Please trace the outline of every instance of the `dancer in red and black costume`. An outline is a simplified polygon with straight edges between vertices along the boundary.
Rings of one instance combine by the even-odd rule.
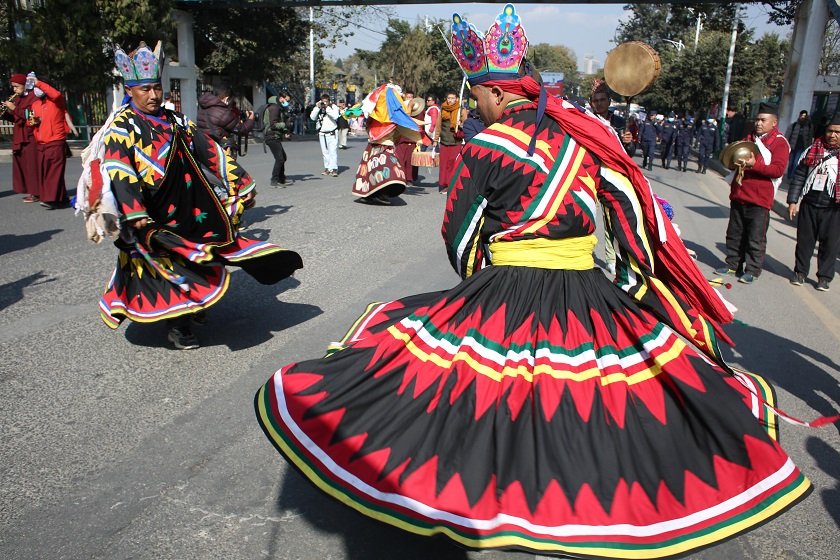
[[[699,272],[658,205],[642,173],[607,126],[566,102],[550,98],[521,65],[526,43],[514,6],[508,4],[484,39],[456,14],[451,47],[472,84],[471,93],[488,128],[464,146],[448,198],[443,233],[451,263],[464,280],[452,289],[373,305],[326,358],[286,365],[257,393],[256,406],[262,428],[281,453],[322,490],[370,517],[422,535],[443,534],[468,547],[517,549],[584,558],[659,558],[679,556],[739,534],[779,514],[806,496],[811,486],[775,440],[772,390],[760,377],[732,370],[718,354],[719,323],[733,318],[726,305]],[[619,246],[616,284],[594,265],[595,198],[601,201]]]
[[[168,339],[179,349],[197,348],[199,344],[190,327],[190,320],[203,321],[203,311],[218,302],[227,290],[230,279],[225,265],[237,265],[262,284],[274,284],[303,266],[299,255],[267,242],[251,240],[240,235],[238,225],[242,212],[254,202],[256,186],[249,174],[219,145],[181,114],[160,107],[163,100],[158,59],[142,42],[140,47],[129,55],[118,49],[116,55],[117,66],[124,78],[130,101],[112,116],[104,133],[102,169],[107,173],[106,182],[115,199],[122,225],[121,237],[115,243],[120,250],[116,269],[100,302],[101,317],[108,326],[116,329],[125,318],[140,322],[169,321]],[[215,175],[220,186],[212,185],[202,171],[202,165]]]

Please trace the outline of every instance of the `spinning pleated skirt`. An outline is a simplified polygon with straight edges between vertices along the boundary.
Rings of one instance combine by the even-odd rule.
[[[397,157],[394,146],[369,143],[363,152],[352,190],[353,195],[363,198],[367,198],[377,194],[389,197],[396,197],[403,193],[406,187],[406,174]]]
[[[772,390],[758,375],[726,373],[607,280],[600,270],[568,271],[492,265],[452,289],[372,305],[324,358],[285,365],[258,391],[255,401],[258,418],[267,436],[286,459],[320,489],[363,514],[417,534],[444,534],[465,547],[514,549],[587,558],[661,558],[681,555],[742,533],[774,517],[806,496],[811,486],[776,442],[774,418],[765,415],[762,403],[773,403]]]
[[[120,249],[116,266],[99,304],[101,318],[106,325],[115,329],[126,319],[138,322],[154,322],[174,318],[207,309],[219,301],[228,290],[230,277],[225,265],[238,266],[260,283],[273,284],[291,275],[303,266],[302,260],[298,254],[265,241],[253,240],[238,236],[229,244],[223,247],[210,247],[189,242],[164,233],[155,236],[155,252],[146,251],[141,244],[130,245],[119,240],[117,244]]]

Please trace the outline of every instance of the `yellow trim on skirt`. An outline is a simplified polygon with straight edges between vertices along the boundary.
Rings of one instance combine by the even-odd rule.
[[[598,240],[594,234],[583,237],[566,238],[560,239],[536,238],[511,241],[497,241],[491,242],[489,248],[491,255],[492,264],[498,266],[517,266],[548,269],[581,270],[588,270],[595,267],[593,252]]]

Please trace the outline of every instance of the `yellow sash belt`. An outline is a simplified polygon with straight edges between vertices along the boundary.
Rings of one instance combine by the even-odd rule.
[[[598,240],[594,234],[583,237],[557,239],[539,238],[511,241],[495,241],[490,244],[491,258],[493,265],[508,266],[517,266],[548,269],[583,270],[591,269],[595,267],[593,252]]]

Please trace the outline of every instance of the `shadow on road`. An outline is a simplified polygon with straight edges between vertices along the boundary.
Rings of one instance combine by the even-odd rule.
[[[293,206],[275,205],[271,205],[269,206],[256,206],[253,208],[247,210],[243,215],[244,222],[249,225],[259,223],[273,217],[287,213]],[[247,231],[244,236],[249,237]]]
[[[31,234],[18,235],[10,234],[4,234],[0,235],[0,255],[10,253],[15,251],[28,249],[34,247],[50,240],[55,235],[64,231],[60,229],[55,229]]]
[[[695,206],[686,206],[684,210],[689,210],[701,215],[709,219],[728,219],[729,215],[725,208],[721,207]],[[678,217],[674,218],[678,221]]]
[[[311,525],[323,532],[341,537],[345,547],[343,558],[350,560],[400,559],[405,560],[468,560],[467,550],[459,548],[456,544],[442,536],[424,537],[412,534],[373,520],[338,502],[317,489],[296,471],[290,469],[285,476],[275,505],[278,516],[290,510],[300,515]],[[283,558],[284,544],[289,536],[283,534],[282,524],[274,524],[269,542],[268,558]]]
[[[287,180],[293,180],[297,183],[300,182],[304,182],[315,179],[318,179],[319,177],[313,174],[287,174]],[[291,185],[292,189],[295,185]]]
[[[0,286],[0,310],[4,309],[14,304],[23,299],[23,289],[27,287],[35,284],[48,277],[43,272],[39,272]],[[43,281],[46,282],[51,282],[55,280],[54,277]]]
[[[193,327],[203,347],[226,345],[232,351],[242,350],[256,346],[270,340],[275,333],[310,320],[323,312],[319,307],[307,304],[287,303],[279,300],[278,296],[287,290],[297,287],[301,283],[293,278],[288,278],[273,286],[265,286],[257,283],[241,270],[235,270],[231,276],[231,286],[226,297],[207,311],[208,321],[206,325]],[[124,335],[130,343],[139,346],[156,347],[167,346],[166,337],[161,335],[163,328],[129,322]]]
[[[840,527],[840,453],[828,444],[817,437],[809,437],[806,443],[806,449],[816,461],[817,466],[836,481],[834,488],[826,488],[819,491],[823,504],[826,510],[831,516],[837,526]]]
[[[744,359],[737,361],[747,370],[760,374],[775,386],[784,389],[804,402],[816,412],[803,419],[808,420],[817,415],[833,415],[840,409],[840,364],[810,348],[762,329],[736,322],[726,326],[726,332],[735,342],[738,349],[744,349]],[[728,361],[733,360],[733,349],[726,347],[722,347],[723,354]],[[840,430],[840,426],[835,425],[834,429]],[[784,364],[784,368],[780,368],[779,364]]]
[[[704,205],[708,205],[722,209],[728,217],[729,206],[710,199],[700,195],[696,191],[678,186],[650,176],[648,180],[652,180],[664,186],[666,186],[675,190],[689,195],[701,201]]]
[[[694,242],[683,238],[682,240],[687,249],[693,251],[696,255],[696,261],[712,268],[717,268],[721,266],[720,264],[721,260],[720,257],[704,246],[702,246]]]
[[[376,207],[385,208],[406,206],[407,202],[400,197],[408,193],[403,192],[398,196],[388,198],[388,202],[382,202],[374,198],[368,197],[369,198],[358,197],[354,198],[353,203],[360,204],[372,207]]]

